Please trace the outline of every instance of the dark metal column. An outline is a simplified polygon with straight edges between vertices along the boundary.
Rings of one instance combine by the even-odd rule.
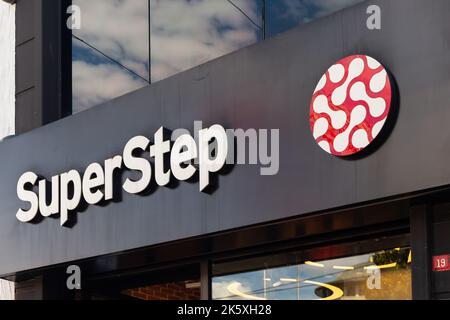
[[[431,220],[431,205],[419,205],[411,208],[410,213],[411,236],[412,258],[412,281],[413,299],[418,300],[428,300],[432,298],[431,261]]]
[[[211,275],[212,277],[211,267],[211,263],[208,261],[204,261],[200,263],[201,286],[201,300],[211,300],[212,298]]]
[[[67,6],[71,4],[71,0],[54,1],[50,0],[36,0],[32,1],[18,0],[16,6],[16,133],[20,134],[42,126],[71,114],[71,52],[70,31],[66,26],[66,16]]]

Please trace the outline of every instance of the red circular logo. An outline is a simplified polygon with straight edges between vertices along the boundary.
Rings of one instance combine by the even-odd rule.
[[[341,60],[327,70],[319,82],[315,90],[310,107],[310,123],[312,132],[316,141],[323,150],[335,156],[349,156],[357,153],[364,149],[378,136],[385,124],[391,108],[392,89],[387,70],[376,60],[366,55],[352,55]]]

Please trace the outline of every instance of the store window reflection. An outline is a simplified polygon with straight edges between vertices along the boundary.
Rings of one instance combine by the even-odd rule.
[[[176,74],[288,30],[356,4],[364,0],[94,0],[73,0],[72,3],[80,8],[81,18],[81,28],[72,31],[72,59],[73,113],[79,112],[134,90],[169,77]]]
[[[107,57],[85,44],[73,39],[73,46],[76,46],[76,50],[73,50],[72,72],[73,92],[72,104],[73,106],[73,113],[77,113],[89,108],[148,85],[146,79],[135,74],[125,69],[121,66],[113,62]]]
[[[254,43],[262,39],[261,0],[234,1],[220,0],[151,0],[151,56],[152,82],[158,81],[165,78]]]
[[[81,10],[81,28],[72,32],[72,71],[73,93],[73,113],[79,112],[149,84],[150,77],[149,54],[149,11],[148,0],[72,0],[73,4],[79,6]]]
[[[313,21],[362,2],[366,0],[266,0],[266,36],[271,37],[293,28]]]
[[[342,258],[319,261],[307,261],[297,264],[270,268],[254,271],[214,277],[212,285],[213,289],[213,298],[219,300],[356,300],[412,300],[411,277],[411,249],[406,247],[386,250]]]

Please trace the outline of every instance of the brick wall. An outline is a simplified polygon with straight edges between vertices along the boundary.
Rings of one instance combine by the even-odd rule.
[[[151,286],[127,290],[123,294],[139,299],[144,300],[200,300],[200,288],[186,288],[186,282],[181,282],[179,283],[173,283]]]

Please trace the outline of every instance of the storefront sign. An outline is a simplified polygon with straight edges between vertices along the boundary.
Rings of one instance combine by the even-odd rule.
[[[22,222],[31,222],[36,219],[39,213],[44,217],[48,217],[60,214],[61,225],[66,225],[69,218],[69,212],[77,209],[83,199],[88,205],[97,205],[105,201],[113,200],[114,178],[116,172],[120,170],[129,170],[139,175],[138,179],[127,178],[122,187],[124,191],[130,194],[138,194],[147,190],[153,181],[160,186],[168,186],[172,177],[179,181],[188,181],[198,173],[200,192],[206,191],[210,183],[210,175],[218,172],[225,166],[228,153],[228,137],[225,129],[219,125],[215,125],[207,129],[200,130],[198,134],[198,142],[189,134],[180,135],[173,144],[170,139],[166,139],[164,135],[165,129],[161,128],[154,134],[154,142],[152,146],[149,139],[143,136],[137,136],[131,139],[126,145],[122,155],[118,155],[104,161],[103,165],[95,163],[88,166],[83,175],[76,170],[72,170],[53,177],[51,181],[51,202],[48,204],[47,180],[41,179],[35,172],[26,172],[20,178],[17,185],[17,197],[28,204],[28,209],[19,209],[15,217]],[[211,142],[215,143],[215,155],[211,156]]]
[[[438,272],[446,271],[450,271],[450,262],[449,264],[450,255],[443,255],[439,256],[434,256],[433,259],[433,271]]]
[[[315,140],[322,149],[335,156],[348,156],[356,154],[369,146],[380,133],[385,125],[391,110],[392,92],[391,82],[385,68],[377,61],[369,56],[361,55],[352,55],[341,60],[327,70],[319,82],[315,90],[310,107],[310,125]]]

